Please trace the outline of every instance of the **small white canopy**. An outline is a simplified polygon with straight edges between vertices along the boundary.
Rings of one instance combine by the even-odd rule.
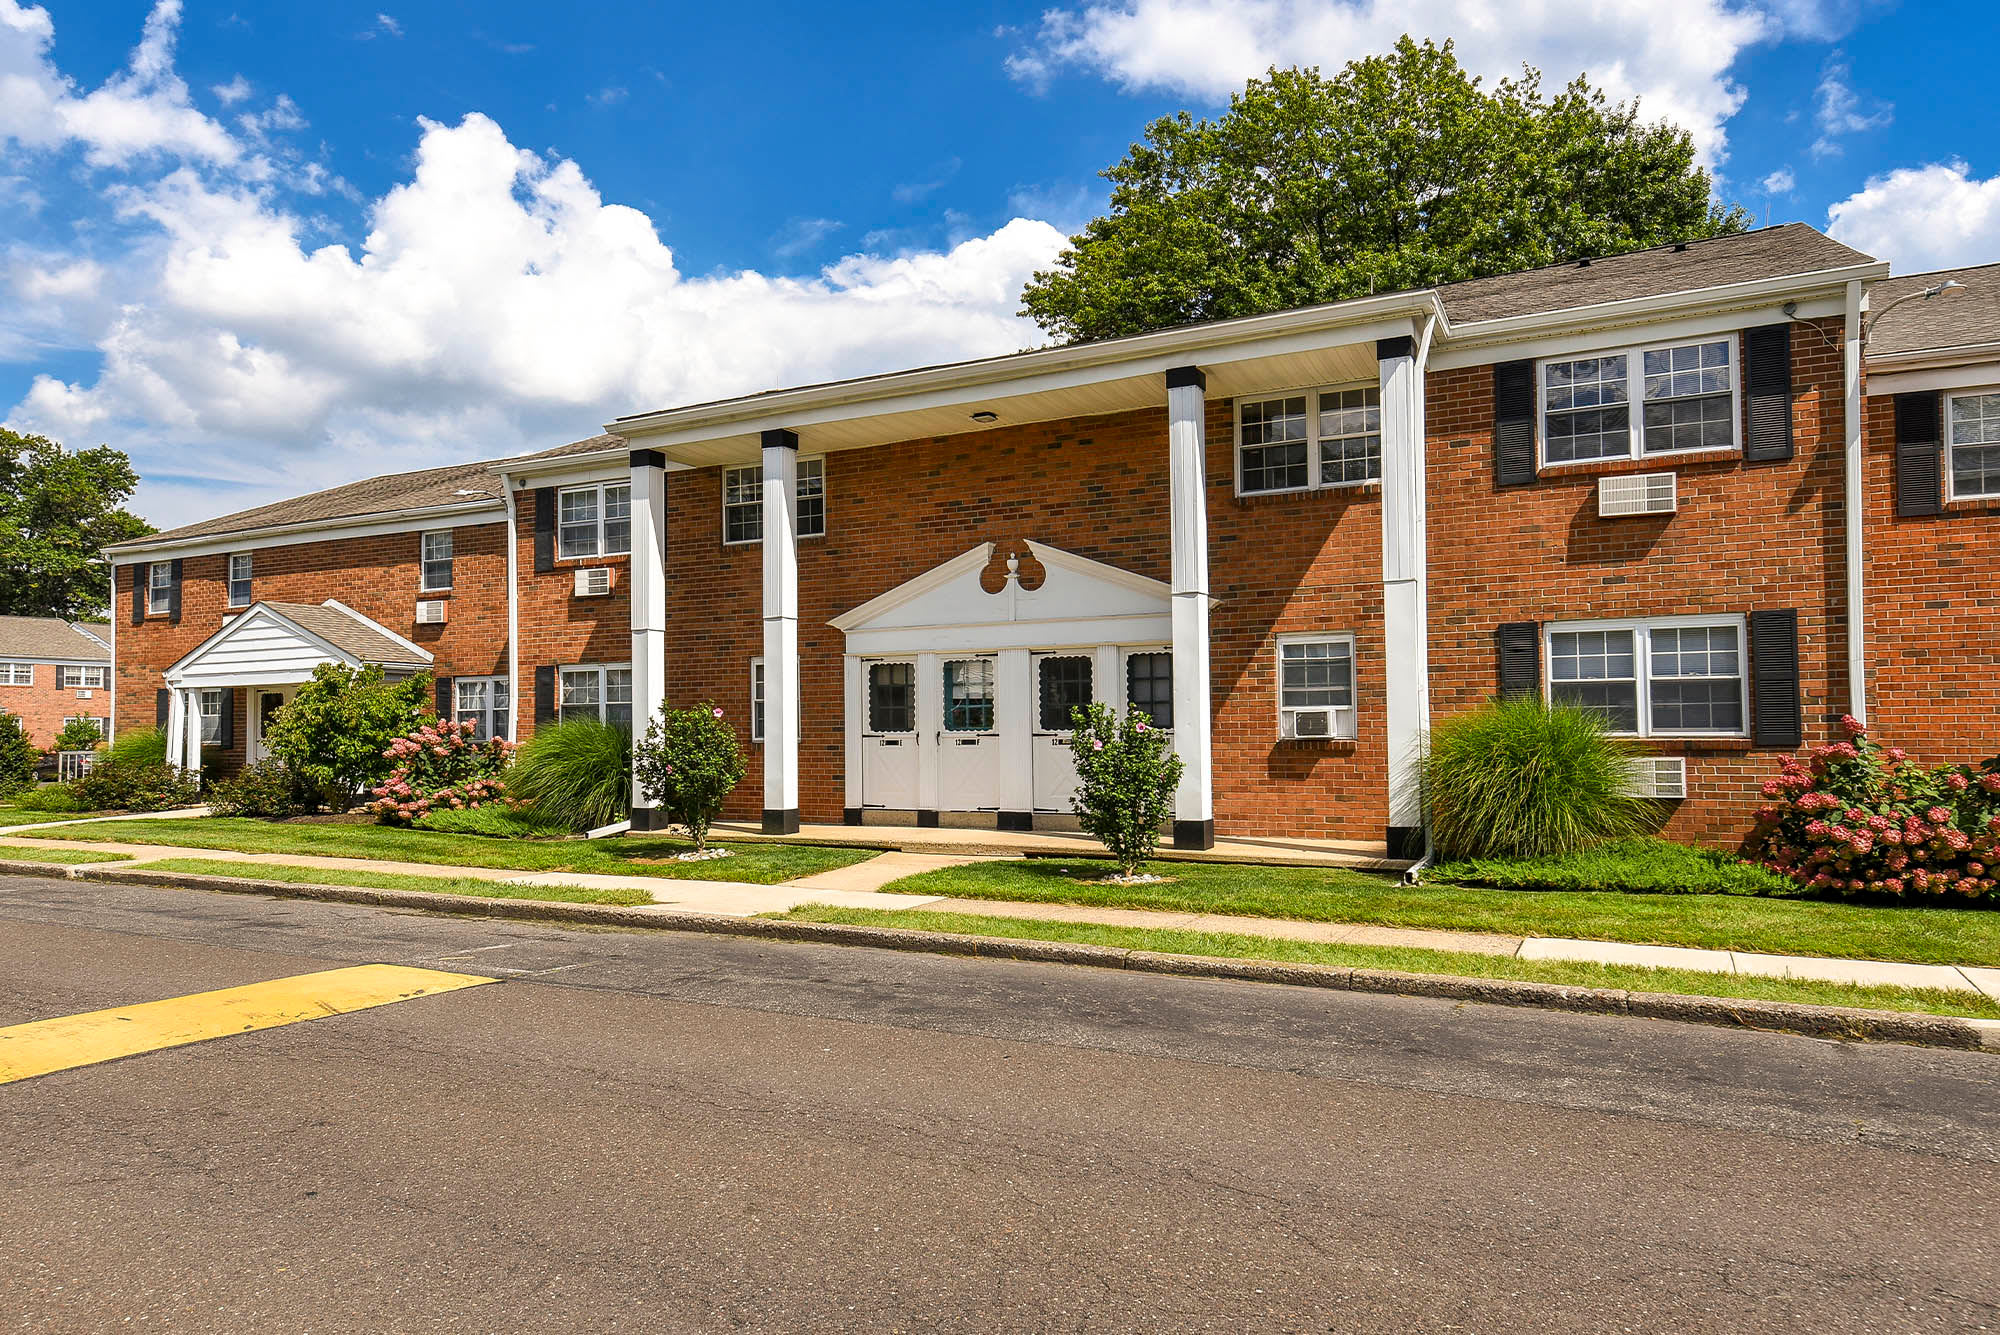
[[[390,676],[406,676],[432,666],[432,653],[335,600],[327,600],[323,605],[259,602],[229,619],[222,628],[168,669],[164,675],[168,686],[187,690],[285,684],[306,681],[318,665],[336,662],[355,668],[369,663],[380,664]]]

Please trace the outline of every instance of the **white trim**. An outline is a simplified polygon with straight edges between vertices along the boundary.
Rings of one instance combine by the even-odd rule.
[[[1985,386],[1967,387],[1956,393],[1943,393],[1940,398],[1939,427],[1941,439],[1944,495],[1946,502],[2000,499],[2000,490],[1959,495],[1956,488],[1953,454],[1956,447],[1951,438],[1951,406],[1957,398],[2000,395],[2000,384],[1990,384]],[[1973,447],[2000,446],[2000,440]]]
[[[2000,351],[1996,351],[1995,360],[1947,368],[1924,369],[1896,372],[1884,372],[1874,369],[1873,358],[1869,359],[1869,369],[1865,391],[1868,397],[1874,398],[1912,392],[1970,390],[1990,384],[2000,372]]]
[[[830,620],[827,624],[844,632],[872,622],[887,612],[949,582],[968,568],[981,569],[992,560],[995,543],[986,542],[921,574]]]
[[[1276,671],[1274,697],[1276,736],[1279,740],[1295,740],[1285,727],[1286,715],[1306,712],[1331,711],[1338,717],[1344,712],[1348,731],[1330,731],[1325,740],[1351,741],[1356,739],[1358,732],[1359,678],[1358,651],[1354,632],[1290,632],[1276,636],[1272,652]],[[1284,701],[1284,648],[1289,645],[1342,643],[1347,647],[1349,705],[1343,706],[1285,706]]]
[[[1868,718],[1867,697],[1865,523],[1865,447],[1862,386],[1867,294],[1861,282],[1852,282],[1847,286],[1843,330],[1843,538],[1849,714],[1865,724]]]
[[[455,546],[452,529],[423,529],[418,533],[419,561],[419,592],[446,592],[453,589],[455,578]],[[428,568],[432,560],[428,554],[428,546],[432,537],[442,537],[448,544],[448,549],[443,559],[448,571],[447,583],[431,584]]]
[[[515,704],[508,681],[504,676],[486,675],[469,675],[450,678],[451,710],[448,722],[460,722],[466,713],[460,702],[460,690],[467,685],[484,685],[487,689],[485,709],[476,712],[483,714],[488,737],[506,737],[506,729],[496,732],[492,728],[495,714],[500,712],[494,702],[496,689],[509,689],[509,696],[506,711],[510,717],[514,711]]]
[[[1719,455],[1740,453],[1743,447],[1741,334],[1731,331],[1699,338],[1659,341],[1578,351],[1573,354],[1536,360],[1536,440],[1538,469],[1560,468],[1620,461]],[[1665,351],[1719,341],[1727,343],[1730,351],[1731,445],[1647,451],[1644,442],[1644,355],[1650,352]],[[1628,448],[1624,455],[1599,455],[1558,461],[1547,458],[1548,431],[1547,378],[1549,366],[1576,360],[1597,359],[1621,355],[1627,360],[1625,374]]]
[[[634,712],[632,727],[638,727],[636,690],[637,684],[632,662],[577,663],[558,665],[555,670],[555,693],[553,723],[563,723],[563,679],[565,674],[591,672],[597,677],[597,716],[600,722],[608,722],[606,711],[608,704],[606,674],[611,671],[625,671],[631,679],[627,684],[634,693],[634,699],[629,702]],[[514,707],[510,696],[510,710]]]
[[[473,505],[460,505],[378,513],[349,520],[324,519],[173,540],[122,544],[105,548],[102,555],[114,565],[130,565],[166,556],[191,557],[336,540],[398,534],[424,528],[453,528],[498,522],[504,508],[499,498]]]
[[[749,662],[749,729],[752,742],[761,744],[764,739],[764,728],[761,719],[761,704],[764,691],[763,668],[764,660],[761,654],[752,657]]]
[[[1751,711],[1749,649],[1746,617],[1739,614],[1695,614],[1670,616],[1554,621],[1543,624],[1540,649],[1543,700],[1553,699],[1552,643],[1555,635],[1608,631],[1628,631],[1633,633],[1634,677],[1637,711],[1637,731],[1613,734],[1643,738],[1746,738],[1750,736]],[[1650,635],[1654,630],[1726,627],[1736,630],[1738,699],[1742,727],[1734,730],[1708,729],[1655,730],[1652,726]],[[1687,680],[1721,680],[1713,677]]]
[[[761,491],[763,470],[761,460],[756,463],[724,466],[720,471],[720,540],[724,547],[747,547],[760,545],[762,541],[762,514]],[[755,473],[759,493],[759,500],[737,502],[737,507],[754,510],[759,516],[759,534],[756,538],[732,539],[728,536],[731,503],[729,499],[730,473]],[[817,465],[819,470],[820,530],[813,532],[796,531],[795,536],[799,541],[822,539],[826,536],[828,519],[825,455],[802,454],[797,459],[799,478],[803,480],[807,465]]]
[[[145,617],[149,618],[157,616],[171,616],[173,601],[172,559],[166,560],[155,560],[147,562]],[[167,581],[163,584],[156,581],[154,573],[161,570],[167,571]],[[155,608],[154,595],[156,591],[163,593],[162,606]]]
[[[6,678],[0,681],[0,686],[11,688],[29,688],[35,686],[35,669],[39,660],[17,659],[0,660],[0,669],[6,669]],[[27,667],[27,681],[18,681],[13,679],[20,667]]]
[[[61,690],[102,690],[107,688],[109,679],[109,667],[102,663],[86,664],[72,663],[57,663],[56,668],[56,689]],[[63,675],[68,672],[87,673],[94,672],[100,675],[95,683],[86,681],[66,682]]]
[[[518,741],[519,689],[519,583],[518,560],[518,510],[512,474],[502,472],[500,480],[504,502],[505,525],[507,597],[507,674],[510,700],[507,741]]]
[[[256,601],[254,591],[255,569],[254,551],[231,551],[225,558],[225,603],[227,608],[232,610],[246,608]],[[240,560],[250,563],[249,573],[243,581],[249,596],[239,603],[236,598],[236,586],[235,563]]]
[[[1940,348],[1920,349],[1898,352],[1871,353],[1868,357],[1872,375],[1902,375],[1930,371],[1943,372],[1950,368],[1975,368],[2000,362],[2000,340]]]
[[[1232,405],[1232,492],[1236,497],[1294,495],[1323,490],[1347,489],[1381,484],[1383,465],[1379,447],[1381,406],[1379,381],[1362,379],[1274,392],[1237,396]],[[1299,396],[1306,397],[1306,445],[1308,481],[1306,486],[1247,491],[1243,489],[1243,452],[1248,448],[1269,448],[1265,446],[1245,446],[1243,439],[1243,412],[1246,407]],[[1322,437],[1319,431],[1321,412],[1318,401],[1320,395],[1354,391],[1374,392],[1376,396],[1378,455],[1376,472],[1373,477],[1350,481],[1326,481],[1322,475],[1322,443],[1326,440],[1348,440],[1356,437]]]

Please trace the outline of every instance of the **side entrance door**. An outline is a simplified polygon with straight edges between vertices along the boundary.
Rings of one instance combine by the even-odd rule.
[[[1032,683],[1034,692],[1031,754],[1033,806],[1039,812],[1069,813],[1077,782],[1075,763],[1069,746],[1073,709],[1089,706],[1093,699],[1094,657],[1088,652],[1039,653],[1033,656]]]
[[[250,689],[246,754],[248,762],[253,764],[270,757],[270,752],[266,739],[267,729],[277,713],[292,698],[295,688],[260,688]]]
[[[910,659],[883,659],[864,662],[862,740],[862,794],[864,807],[911,810],[919,806],[919,734],[916,727],[916,663]]]

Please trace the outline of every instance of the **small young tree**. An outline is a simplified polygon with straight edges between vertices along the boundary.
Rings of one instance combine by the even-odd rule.
[[[706,702],[693,707],[668,709],[649,728],[634,749],[634,772],[638,783],[676,823],[685,827],[698,852],[706,851],[708,830],[729,794],[745,775],[745,762],[734,730],[723,721],[723,710]]]
[[[357,670],[337,664],[324,664],[314,670],[313,677],[277,715],[266,734],[270,750],[297,777],[308,806],[326,805],[343,809],[353,795],[384,780],[394,763],[386,754],[393,742],[410,731],[430,707],[433,690],[431,674],[421,673],[397,682],[387,682],[380,666],[370,665]]]
[[[78,717],[67,722],[57,736],[54,748],[59,751],[74,752],[96,750],[104,741],[96,723],[89,719]]]
[[[1070,745],[1079,779],[1072,805],[1083,830],[1099,840],[1118,864],[1120,875],[1130,877],[1157,850],[1160,826],[1171,817],[1173,799],[1184,765],[1172,749],[1170,739],[1139,710],[1131,710],[1122,721],[1104,704],[1075,709]]]
[[[18,716],[0,712],[0,796],[9,795],[26,787],[33,781],[33,770],[39,755],[30,742]]]

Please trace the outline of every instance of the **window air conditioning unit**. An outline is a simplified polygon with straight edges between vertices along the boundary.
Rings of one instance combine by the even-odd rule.
[[[1640,796],[1664,800],[1681,800],[1687,796],[1686,757],[1647,757],[1633,762],[1634,791]]]
[[[606,566],[596,568],[580,568],[575,571],[574,595],[578,597],[607,596],[612,590],[612,570]]]
[[[1616,475],[1600,478],[1598,488],[1598,512],[1601,518],[1675,513],[1677,509],[1677,475],[1672,472]]]
[[[1341,716],[1345,710],[1338,708],[1290,710],[1283,717],[1283,735],[1286,739],[1305,740],[1319,740],[1338,739],[1346,735]]]
[[[440,625],[446,623],[446,604],[444,600],[419,600],[416,604],[416,625]]]

